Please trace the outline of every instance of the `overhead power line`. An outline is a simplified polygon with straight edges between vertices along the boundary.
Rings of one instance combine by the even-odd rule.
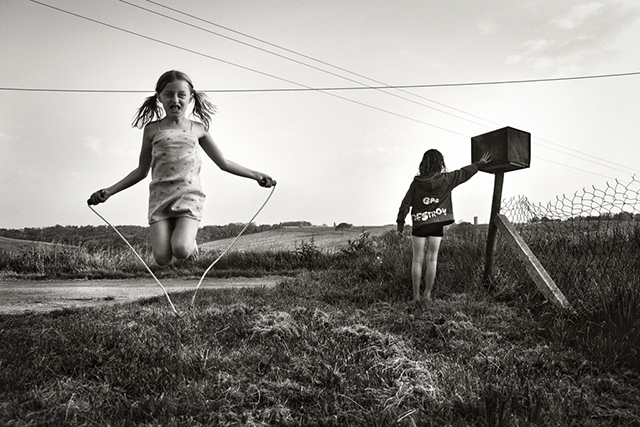
[[[398,89],[412,89],[446,87],[465,86],[481,86],[548,82],[574,80],[601,79],[605,78],[635,76],[640,75],[640,71],[625,73],[603,74],[584,76],[560,77],[546,79],[502,80],[479,82],[445,83],[436,83],[405,85],[368,86],[344,86],[312,87],[308,86],[291,88],[235,89],[203,89],[199,92],[216,93],[239,93],[262,92],[329,92],[363,90]],[[9,91],[35,92],[104,93],[150,93],[150,90],[104,89],[81,89],[47,88],[7,87],[0,87],[0,90]],[[301,84],[250,68],[239,65],[160,40],[107,24],[101,23],[104,25],[183,50],[233,65],[280,80],[297,85]],[[66,12],[72,15],[83,17],[70,12]],[[35,0],[30,0],[36,3],[43,4]],[[94,21],[90,18],[82,17],[89,20]]]
[[[534,156],[537,158],[544,161],[558,165],[568,168],[595,175],[610,179],[614,179],[616,178],[605,175],[600,174],[593,171],[591,171],[575,167],[575,166],[568,165],[565,163],[563,163],[551,160],[543,157],[538,156]]]
[[[594,79],[640,75],[640,72],[634,72],[607,74],[539,79],[509,80],[481,82],[468,82],[406,85],[389,85],[376,80],[300,53],[215,23],[200,18],[150,0],[148,2],[226,30],[294,54],[316,62],[380,84],[380,86],[372,86],[267,50],[177,19],[123,0],[121,2],[174,21],[242,44],[344,79],[362,85],[355,87],[329,87],[315,88],[251,68],[237,64],[161,40],[125,29],[53,6],[34,0],[32,2],[102,25],[159,43],[263,75],[298,86],[297,88],[245,89],[210,89],[201,91],[213,93],[272,92],[293,92],[314,91],[321,92],[360,105],[459,135],[469,137],[461,133],[368,104],[340,96],[328,92],[363,90],[379,90],[386,94],[398,97],[402,99],[478,125],[489,127],[470,120],[385,91],[395,89],[439,105],[494,124],[500,125],[492,121],[429,99],[405,90],[405,89],[447,87],[515,84]],[[147,93],[151,91],[135,90],[93,89],[64,89],[0,87],[0,90],[9,91],[88,93]],[[633,169],[552,142],[546,141],[554,145],[631,170]],[[611,168],[591,160],[578,157],[568,153],[563,153],[592,163]],[[556,151],[563,152],[551,147],[545,147]]]
[[[144,11],[201,31],[227,39],[240,44],[275,56],[312,69],[358,84],[363,86],[356,89],[373,89],[379,91],[387,95],[428,108],[453,117],[468,121],[468,119],[440,109],[431,106],[386,90],[394,89],[396,88],[378,87],[371,86],[366,83],[345,76],[310,64],[252,44],[210,30],[190,23],[135,4],[125,0],[120,0],[120,2]],[[263,40],[240,33],[244,36],[268,45],[319,63],[341,71],[357,75],[347,70],[299,53],[267,42]],[[217,24],[163,5],[159,3],[147,0],[151,3],[158,5],[175,12],[206,23],[217,26]],[[433,103],[436,102],[423,97],[419,97]],[[474,122],[470,122],[480,126],[486,126],[483,124]],[[399,91],[412,95],[410,92],[403,90]],[[226,27],[222,27],[229,31],[234,31]],[[359,75],[357,76],[372,80],[372,79]],[[305,90],[313,90],[313,88],[309,89],[301,88]]]
[[[337,95],[333,93],[312,88],[306,85],[261,71],[225,60],[188,48],[171,43],[110,24],[79,14],[35,0],[30,0],[31,2],[62,12],[82,19],[139,37],[194,54],[246,70],[250,71],[282,81],[301,87],[320,92],[330,96],[363,106],[392,115],[448,132],[463,136],[467,136],[459,132],[449,129],[421,120],[397,113],[359,101]]]
[[[146,0],[147,2],[179,14],[247,38],[318,63],[373,82],[381,86],[373,86],[358,82],[364,87],[330,88],[323,88],[327,91],[336,90],[364,90],[373,89],[380,90],[393,89],[470,116],[496,124],[492,121],[411,92],[405,89],[420,88],[492,85],[527,83],[548,82],[567,80],[576,80],[634,75],[640,74],[640,72],[636,72],[587,76],[540,79],[493,81],[494,82],[474,82],[435,84],[401,85],[393,86],[375,79],[344,68],[271,42],[231,28],[169,6],[153,0]],[[273,91],[298,91],[307,89],[274,89]],[[221,36],[231,40],[238,40],[225,36]],[[350,82],[354,80],[342,76]],[[247,43],[238,41],[243,44],[248,45]],[[478,124],[467,119],[462,119]],[[434,108],[420,104],[428,108]],[[156,13],[145,8],[141,8]],[[440,110],[435,110],[448,114]],[[130,3],[120,0],[128,4]],[[391,95],[389,92],[384,92]]]
[[[430,99],[406,90],[410,88],[422,88],[472,86],[510,84],[533,83],[618,77],[638,75],[640,72],[620,73],[540,79],[510,80],[483,82],[473,82],[434,84],[406,85],[390,85],[369,77],[316,58],[231,28],[152,0],[146,0],[147,2],[179,14],[255,41],[328,67],[377,83],[382,86],[373,86],[317,67],[251,44],[192,24],[141,6],[136,5],[125,0],[119,1],[145,11],[224,38],[297,63],[361,85],[357,87],[321,88],[326,91],[347,90],[378,90],[384,93],[481,126],[487,126],[468,119],[424,104],[387,91],[393,89],[467,115],[500,126],[500,124],[484,118]],[[549,143],[598,160],[630,170],[631,168],[590,155],[540,138],[535,138]],[[543,147],[599,165],[609,167],[600,163],[564,152],[558,149],[541,144]],[[306,91],[311,90],[304,88],[294,88],[290,89],[266,89],[256,90],[261,92],[274,91]],[[237,93],[241,90],[232,90]]]
[[[577,155],[565,152],[556,148],[543,144],[537,143],[542,147],[585,161],[601,166],[602,166],[625,173],[640,173],[640,170],[634,169],[624,165],[618,163],[612,162],[603,158],[596,156],[577,150],[557,144],[540,137],[533,136],[534,139],[546,142],[563,148],[563,149],[571,151],[580,154],[580,155],[590,157],[590,159],[577,156]],[[604,162],[610,165],[605,165],[599,162]],[[618,167],[624,168],[625,170],[619,169]],[[599,161],[597,161],[591,159],[595,159]]]
[[[386,94],[426,107],[481,126],[487,126],[457,115],[446,112],[386,91],[392,88],[401,92],[484,121],[500,126],[500,124],[490,120],[450,106],[411,92],[405,89],[423,88],[494,85],[532,83],[578,80],[620,77],[638,75],[640,72],[634,72],[579,76],[539,79],[509,80],[482,82],[472,82],[433,84],[405,85],[390,85],[383,82],[305,54],[248,34],[166,5],[153,0],[146,0],[147,2],[179,14],[244,37],[249,39],[317,63],[376,83],[381,86],[374,86],[324,70],[248,43],[217,33],[208,30],[140,6],[135,5],[125,0],[119,1],[139,8],[146,11],[222,37],[292,61],[362,85],[358,87],[328,88],[321,88],[326,91],[347,90],[379,90]],[[576,153],[633,171],[634,169],[573,149],[561,145],[541,138],[535,138]],[[573,157],[606,167],[610,167],[592,160],[586,159],[567,153],[555,148],[540,144],[544,147]],[[247,90],[264,92],[271,91],[306,91],[311,89],[294,88],[292,89],[273,89]],[[242,92],[236,89],[232,92]]]
[[[143,35],[118,27],[78,15],[71,12],[65,12],[86,19],[157,42],[216,60],[294,84],[304,86],[295,88],[225,89],[204,89],[199,91],[210,93],[241,93],[264,92],[306,92],[315,91],[319,92],[398,89],[435,88],[449,87],[518,84],[545,82],[552,82],[620,77],[640,75],[640,72],[634,72],[578,76],[541,79],[506,80],[498,81],[470,82],[424,84],[389,85],[381,86],[358,86],[336,87],[310,87],[244,66],[233,63],[157,39]],[[7,91],[59,92],[80,93],[150,93],[150,90],[102,89],[41,88],[11,87],[0,87],[0,90]],[[30,0],[35,3],[42,4],[35,0]],[[54,6],[44,5],[56,9]]]

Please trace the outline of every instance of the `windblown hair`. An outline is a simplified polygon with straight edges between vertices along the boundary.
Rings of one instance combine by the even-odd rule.
[[[216,113],[216,107],[209,101],[204,93],[195,91],[192,81],[185,73],[176,70],[172,70],[164,73],[158,80],[155,89],[154,95],[147,97],[142,105],[138,110],[132,123],[132,127],[142,128],[147,124],[154,120],[163,118],[165,114],[164,110],[158,100],[159,95],[167,84],[178,80],[182,80],[188,83],[194,100],[193,115],[202,121],[206,130],[208,130],[212,115]]]
[[[424,153],[422,160],[419,166],[419,176],[426,177],[430,176],[446,171],[446,167],[443,156],[438,150],[434,149],[430,149]]]

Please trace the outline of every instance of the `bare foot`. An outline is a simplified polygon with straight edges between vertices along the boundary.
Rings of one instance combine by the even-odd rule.
[[[408,305],[407,310],[409,313],[418,312],[420,311],[421,304],[421,300],[419,298],[417,299],[413,299]]]

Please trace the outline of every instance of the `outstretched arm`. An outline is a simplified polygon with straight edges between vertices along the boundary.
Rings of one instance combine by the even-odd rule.
[[[105,202],[111,196],[134,185],[144,179],[148,174],[151,163],[151,139],[149,133],[146,128],[145,128],[138,166],[122,179],[111,186],[94,192],[89,198],[88,203],[94,205]]]
[[[200,144],[204,151],[219,168],[224,171],[239,176],[256,180],[262,187],[270,187],[275,185],[276,181],[268,175],[254,170],[238,164],[230,160],[226,159],[222,152],[208,132],[205,132],[203,136],[199,139]]]

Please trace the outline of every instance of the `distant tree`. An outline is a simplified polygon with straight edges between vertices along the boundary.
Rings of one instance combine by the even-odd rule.
[[[284,222],[280,223],[281,226],[286,227],[309,227],[313,224],[307,221],[287,221],[289,222]]]
[[[339,223],[335,228],[336,231],[345,232],[343,231],[352,227],[352,224],[351,224],[343,222],[341,223]]]

